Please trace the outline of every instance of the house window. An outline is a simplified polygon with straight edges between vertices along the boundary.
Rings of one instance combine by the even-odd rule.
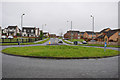
[[[105,38],[105,41],[107,41],[107,38]]]
[[[24,29],[24,32],[26,32],[26,29]]]
[[[119,35],[120,37],[120,32]]]
[[[30,31],[33,32],[33,30]]]

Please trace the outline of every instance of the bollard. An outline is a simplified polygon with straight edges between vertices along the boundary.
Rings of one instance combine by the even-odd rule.
[[[50,44],[51,44],[50,40],[49,43]]]

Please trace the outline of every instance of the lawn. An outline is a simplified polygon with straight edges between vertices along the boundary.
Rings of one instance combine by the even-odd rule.
[[[93,46],[104,47],[104,45],[100,44],[78,44],[80,45],[89,46]],[[107,47],[111,47],[120,48],[120,45],[107,45]]]
[[[74,57],[78,58],[76,57],[102,57],[100,58],[107,56],[114,56],[118,55],[118,51],[114,50],[106,49],[106,51],[103,50],[105,49],[97,48],[87,47],[75,46],[60,45],[56,46],[37,46],[21,47],[13,47],[7,48],[1,51],[4,53],[17,55],[28,56],[33,56],[48,57],[62,57],[66,58],[70,57],[70,58]]]
[[[85,40],[81,39],[73,39],[72,38],[72,42],[77,41],[83,42]],[[67,40],[70,41],[71,41],[71,40]]]
[[[41,44],[46,42],[51,38],[49,38],[45,40],[40,42],[35,43],[33,42],[24,43],[20,43],[20,45],[26,45],[37,44]],[[18,45],[18,43],[1,43],[0,45]]]
[[[73,44],[69,42],[68,42],[63,39],[62,40],[62,41],[68,44]]]

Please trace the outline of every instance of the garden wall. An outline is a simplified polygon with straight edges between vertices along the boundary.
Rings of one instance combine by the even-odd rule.
[[[120,45],[120,43],[116,42],[108,42],[108,45]],[[104,46],[104,42],[88,42],[88,44],[103,44]]]

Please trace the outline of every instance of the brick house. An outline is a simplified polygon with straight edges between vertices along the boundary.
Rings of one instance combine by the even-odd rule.
[[[110,28],[105,28],[107,29],[104,29],[99,32],[98,31],[96,36],[98,37],[103,35],[107,32],[111,30]]]
[[[2,35],[2,30],[0,25],[0,39]]]
[[[19,34],[20,36],[21,32],[21,30],[17,27],[19,26],[8,26],[7,28],[3,29],[2,30],[2,35],[11,36],[17,36]]]
[[[33,27],[22,27],[22,36],[25,37],[39,37],[40,33],[39,28]]]
[[[83,36],[85,32],[80,32],[80,38],[83,39]]]
[[[72,39],[80,39],[80,31],[73,31],[69,30],[71,31],[66,31],[68,32],[64,34],[64,38],[67,39],[71,39],[71,32],[72,34]]]
[[[92,39],[92,37],[93,37],[94,40],[96,37],[96,33],[95,33],[91,31],[87,31],[83,34],[83,38],[88,39]],[[92,36],[92,35],[93,35],[93,36]]]
[[[111,42],[118,42],[119,40],[120,29],[114,29],[116,30],[111,30],[105,33],[104,38],[104,42],[108,42],[106,43]]]
[[[52,38],[56,38],[57,37],[56,34],[49,34],[49,37]]]

